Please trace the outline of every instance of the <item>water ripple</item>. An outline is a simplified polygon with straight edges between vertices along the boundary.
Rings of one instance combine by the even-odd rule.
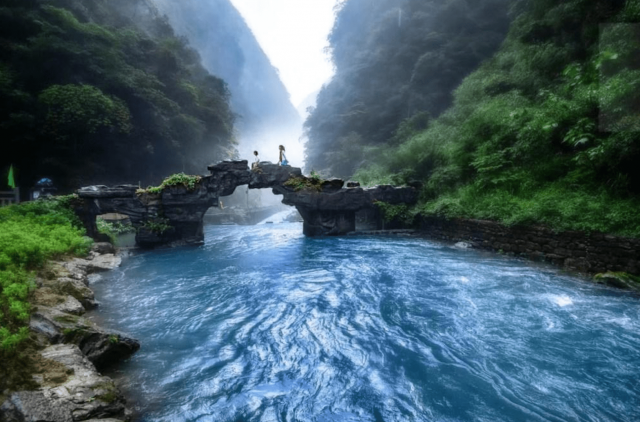
[[[124,330],[142,340],[141,352],[112,372],[132,403],[140,421],[491,421],[640,421],[640,383],[636,380],[640,365],[640,301],[634,295],[588,283],[546,266],[475,251],[464,251],[420,239],[367,237],[319,239],[303,238],[299,224],[272,224],[249,227],[207,227],[205,246],[138,254],[126,260],[122,268],[91,281],[102,306],[91,316],[102,324]]]

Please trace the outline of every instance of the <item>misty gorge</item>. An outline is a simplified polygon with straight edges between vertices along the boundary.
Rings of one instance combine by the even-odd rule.
[[[0,422],[144,421],[317,422],[481,421],[486,422],[634,422],[640,420],[640,81],[640,0],[0,0],[0,366]]]

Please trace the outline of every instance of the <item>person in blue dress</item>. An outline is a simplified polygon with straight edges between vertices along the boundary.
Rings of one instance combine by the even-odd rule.
[[[285,151],[285,147],[282,145],[280,145],[279,148],[279,158],[278,165],[285,166],[289,165],[289,164],[286,158]]]

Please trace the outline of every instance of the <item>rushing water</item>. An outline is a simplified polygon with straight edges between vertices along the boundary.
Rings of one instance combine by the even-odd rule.
[[[122,267],[98,279],[92,286],[102,306],[92,316],[103,324],[126,331],[141,341],[142,349],[113,373],[142,421],[640,421],[640,297],[584,281],[550,267],[409,237],[367,237],[303,238],[300,223],[251,226],[208,226],[204,247],[163,250],[137,254],[125,260]]]

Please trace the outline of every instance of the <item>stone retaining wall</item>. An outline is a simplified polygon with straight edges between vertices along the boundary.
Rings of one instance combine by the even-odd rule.
[[[597,233],[588,233],[570,231],[558,232],[542,227],[528,227],[520,226],[508,227],[492,221],[457,219],[447,219],[439,217],[423,217],[420,222],[420,231],[432,238],[454,241],[470,241],[478,248],[502,252],[532,259],[549,261],[566,268],[587,273],[624,272],[635,275],[640,275],[640,239],[633,239]]]

